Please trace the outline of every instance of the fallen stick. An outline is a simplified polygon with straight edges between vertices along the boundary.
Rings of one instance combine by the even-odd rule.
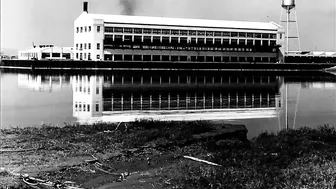
[[[24,152],[39,150],[36,148],[33,148],[29,149],[22,149],[10,150],[0,149],[0,153],[9,153]]]
[[[184,158],[193,160],[199,162],[205,163],[211,165],[217,166],[221,166],[221,165],[208,161],[193,157],[189,156],[183,156]]]

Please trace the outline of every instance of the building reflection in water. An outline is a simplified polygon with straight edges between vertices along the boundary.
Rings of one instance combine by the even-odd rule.
[[[69,85],[69,78],[68,78],[64,76],[39,75],[23,74],[18,74],[18,86],[23,88],[27,88],[31,90],[43,92],[53,92],[62,90],[62,88],[70,86]]]
[[[212,76],[199,74],[196,75],[180,73],[176,75],[170,74],[151,74],[147,75],[141,74],[131,74],[113,73],[108,76],[72,76],[73,98],[73,115],[78,118],[78,122],[92,122],[99,121],[122,122],[132,121],[139,119],[172,120],[176,121],[187,120],[218,120],[239,119],[262,118],[269,118],[276,117],[281,109],[281,105],[280,88],[282,83],[281,78],[274,76],[242,76],[222,75],[216,74]]]

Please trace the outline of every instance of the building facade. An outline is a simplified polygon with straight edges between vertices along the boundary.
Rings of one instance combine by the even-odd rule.
[[[37,46],[34,46],[33,48],[21,51],[19,51],[18,55],[18,59],[23,60],[29,60],[36,59],[34,60],[53,59],[73,59],[73,47],[60,47],[52,45],[41,45]]]
[[[205,20],[199,19],[164,18],[156,17],[94,14],[88,13],[87,2],[84,7],[83,12],[74,22],[74,60],[139,61],[151,61],[158,62],[162,61],[201,62],[276,62],[282,60],[281,47],[284,39],[282,27],[272,22],[268,23],[258,22],[232,21]]]

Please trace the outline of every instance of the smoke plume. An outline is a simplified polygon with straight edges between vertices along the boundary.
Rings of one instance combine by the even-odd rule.
[[[137,7],[136,2],[136,0],[119,0],[119,4],[121,5],[122,9],[121,14],[126,15],[134,15]]]

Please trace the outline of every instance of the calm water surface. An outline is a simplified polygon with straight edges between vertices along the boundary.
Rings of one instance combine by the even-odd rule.
[[[77,122],[82,123],[100,121],[123,122],[137,119],[182,120],[212,120],[235,124],[245,124],[248,128],[248,138],[253,137],[264,131],[276,132],[285,127],[286,103],[288,106],[288,124],[290,128],[298,128],[304,126],[315,127],[326,124],[336,126],[336,76],[332,74],[313,72],[306,73],[256,72],[170,72],[156,71],[138,72],[132,71],[77,74],[79,73],[36,73],[25,71],[18,73],[6,71],[1,72],[1,128],[32,126],[44,124],[55,124],[62,125],[67,122]],[[286,89],[288,94],[286,98]]]

